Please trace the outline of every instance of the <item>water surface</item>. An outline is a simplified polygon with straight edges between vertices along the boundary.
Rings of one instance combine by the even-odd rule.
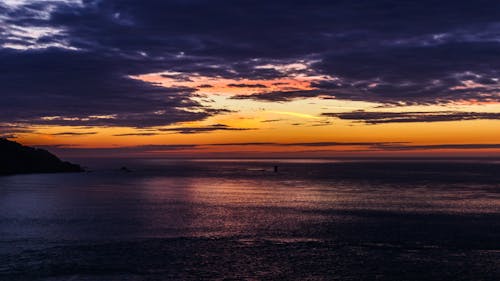
[[[287,160],[150,160],[116,160],[89,162],[95,169],[89,173],[67,174],[41,174],[0,177],[0,280],[198,280],[202,279],[255,280],[500,280],[500,162],[480,160],[456,161],[391,161]],[[118,170],[124,164],[133,172],[127,173]],[[275,165],[279,166],[278,173],[272,172]]]

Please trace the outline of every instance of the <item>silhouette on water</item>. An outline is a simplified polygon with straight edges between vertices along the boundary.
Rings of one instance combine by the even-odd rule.
[[[125,166],[122,166],[120,169],[121,172],[128,173],[132,172],[130,169]]]
[[[58,157],[43,149],[39,149],[21,145],[19,143],[2,138],[0,138],[0,153],[1,157],[0,162],[0,175],[14,174],[37,173],[73,172],[81,172],[84,170],[81,166],[60,160]]]

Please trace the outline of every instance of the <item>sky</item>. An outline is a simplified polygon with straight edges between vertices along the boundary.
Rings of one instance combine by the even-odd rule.
[[[383,0],[335,1],[250,1],[186,0],[158,1],[96,0],[0,0],[0,136],[28,145],[44,148],[63,157],[398,157],[500,157],[500,2],[493,0],[459,1],[395,1]]]

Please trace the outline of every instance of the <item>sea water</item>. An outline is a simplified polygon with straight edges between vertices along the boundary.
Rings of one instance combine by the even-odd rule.
[[[272,159],[215,159],[167,160],[163,159],[101,160],[82,160],[92,171],[84,173],[0,176],[0,280],[500,280],[500,162],[491,160],[370,160]],[[124,164],[130,172],[119,170]]]

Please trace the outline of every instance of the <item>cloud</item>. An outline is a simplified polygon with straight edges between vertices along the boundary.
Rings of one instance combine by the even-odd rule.
[[[213,86],[209,84],[202,84],[197,87],[199,88],[212,88]]]
[[[20,133],[18,134],[25,133],[30,133],[34,132],[34,130],[27,127],[27,126],[19,124],[13,124],[7,123],[1,124],[0,122],[0,133],[7,134],[11,134]]]
[[[192,99],[194,89],[184,88],[166,88],[129,78],[124,67],[127,61],[119,58],[110,58],[104,55],[95,53],[79,53],[55,49],[51,49],[44,52],[0,50],[0,71],[5,74],[0,77],[0,83],[3,93],[0,97],[0,122],[12,122],[28,124],[59,125],[109,126],[142,127],[163,126],[178,122],[202,120],[225,110],[204,107]],[[136,63],[132,60],[128,63]]]
[[[158,129],[158,131],[166,131],[178,133],[183,134],[190,134],[203,133],[222,130],[225,131],[236,131],[255,130],[255,128],[236,128],[228,126],[224,124],[214,124],[209,126],[201,127],[182,127],[166,128]]]
[[[201,144],[162,144],[121,147],[84,148],[69,144],[43,145],[35,145],[35,147],[45,148],[55,153],[63,155],[77,157],[93,155],[98,156],[106,155],[106,157],[121,157],[124,155],[162,155],[162,153],[185,153],[181,155],[188,155],[195,152],[197,156],[204,155],[212,155],[210,148],[214,147],[235,146],[233,147],[246,146],[263,146],[286,147],[293,147],[295,153],[323,152],[323,153],[336,152],[383,152],[416,151],[451,150],[458,151],[492,149],[496,150],[500,148],[500,144],[494,143],[437,144],[420,145],[404,142],[302,142],[290,143],[268,142],[243,142],[239,143],[223,143]],[[343,147],[340,150],[333,149],[337,147]],[[291,153],[288,149],[286,153]]]
[[[13,134],[0,134],[0,139],[13,139],[17,138],[17,135]]]
[[[96,132],[58,132],[60,133],[55,133],[50,135],[59,136],[79,136],[90,135],[94,135],[98,133]]]
[[[288,146],[312,146],[316,147],[321,146],[379,146],[396,145],[403,144],[400,142],[298,142],[294,143],[283,143],[279,145]]]
[[[10,139],[14,139],[19,137],[19,135],[29,133],[33,133],[36,131],[31,129],[30,129],[26,126],[18,124],[14,124],[4,123],[5,124],[0,123],[0,138]]]
[[[374,146],[379,147],[386,146],[399,145],[406,144],[406,142],[291,142],[287,143],[273,142],[244,142],[240,143],[234,142],[236,143],[220,143],[206,144],[209,146],[238,146],[242,145],[247,146],[282,146],[286,147],[293,146],[318,147],[344,146]]]
[[[500,120],[500,113],[492,112],[469,112],[449,111],[427,112],[381,112],[359,111],[352,111],[354,112],[338,113],[323,113],[322,116],[333,117],[345,120],[359,121],[368,124],[398,123],[415,122],[440,122],[451,121],[474,120]]]
[[[112,136],[152,136],[159,135],[159,133],[149,132],[140,132],[138,133],[132,133],[116,134]]]
[[[420,145],[416,145],[409,142],[294,142],[290,143],[270,142],[246,142],[241,143],[218,143],[208,144],[205,146],[261,146],[294,147],[358,147],[348,150],[353,152],[360,151],[358,152],[367,151],[398,151],[421,150],[453,149],[456,150],[481,149],[500,149],[500,144],[493,143],[487,144],[482,143],[454,144],[440,144]],[[333,150],[324,149],[325,152]]]
[[[119,147],[108,147],[86,148],[68,144],[58,144],[54,145],[33,145],[34,147],[47,149],[48,150],[59,155],[86,157],[90,156],[97,157],[120,157],[133,155],[154,154],[160,153],[193,150],[198,149],[198,145],[186,144],[176,144],[154,145],[143,145]]]
[[[485,102],[500,102],[500,61],[499,2],[492,0],[477,2],[444,0],[435,6],[435,1],[426,0],[400,5],[388,0],[366,1],[218,1],[153,1],[92,0],[88,1],[17,1],[15,5],[0,3],[0,73],[0,123],[13,122],[27,124],[145,127],[163,126],[188,121],[198,121],[223,112],[203,105],[194,99],[197,88],[163,87],[129,78],[135,75],[168,71],[180,73],[175,79],[188,79],[193,74],[215,78],[248,79],[275,79],[289,76],[300,77],[318,77],[309,90],[273,91],[234,98],[280,102],[313,97],[331,98],[399,105],[456,103],[464,101]]]
[[[286,119],[269,119],[260,121],[262,123],[266,123],[277,122],[285,120]]]
[[[447,149],[464,150],[471,149],[500,149],[500,144],[491,144],[448,144],[426,145],[419,145],[397,146],[391,146],[385,147],[382,149],[392,151],[397,150],[395,151],[402,150],[400,151],[409,150],[426,150]]]
[[[266,88],[268,87],[262,84],[255,84],[241,83],[237,84],[235,83],[231,83],[226,86],[232,87],[243,88]]]
[[[259,146],[276,145],[279,143],[271,142],[242,142],[238,143],[218,143],[208,144],[211,146]]]
[[[293,90],[291,91],[273,91],[261,93],[256,93],[248,95],[236,95],[231,98],[234,99],[250,99],[263,101],[278,102],[285,102],[297,99],[304,98],[310,98],[315,97],[320,95],[320,91],[316,90]]]
[[[314,86],[325,94],[340,99],[344,99],[377,102],[397,105],[436,104],[443,104],[471,100],[478,102],[500,102],[500,85],[497,78],[499,74],[497,70],[500,65],[492,60],[499,55],[498,45],[492,37],[492,42],[457,42],[453,41],[437,45],[386,46],[371,50],[361,50],[348,54],[341,54],[331,53],[325,56],[321,63],[316,64],[318,68],[327,73],[334,72],[339,78],[335,80],[318,82]]]

